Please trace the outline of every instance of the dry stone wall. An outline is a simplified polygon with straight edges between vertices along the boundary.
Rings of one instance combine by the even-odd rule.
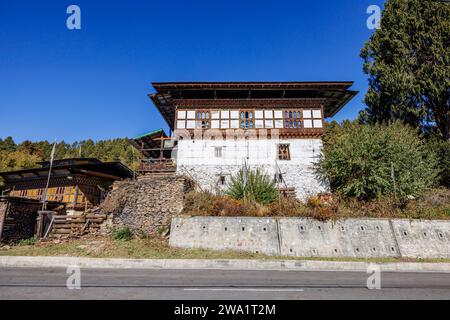
[[[136,181],[121,181],[114,183],[113,189],[101,206],[100,211],[108,216],[107,220],[102,227],[102,231],[106,232],[112,229],[119,229],[124,227],[128,227],[136,231],[140,231],[146,234],[157,234],[169,229],[170,222],[172,215],[179,213],[183,208],[185,194],[193,188],[193,184],[189,179],[177,176],[161,177],[150,176]]]

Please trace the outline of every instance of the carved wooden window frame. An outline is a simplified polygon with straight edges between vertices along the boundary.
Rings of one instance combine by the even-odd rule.
[[[285,109],[283,110],[284,124],[284,128],[289,129],[301,129],[304,127],[303,124],[302,110],[300,109]]]
[[[195,125],[197,129],[210,129],[211,125],[211,110],[207,109],[198,109],[200,110],[196,110],[195,118],[196,117],[195,122],[196,124]]]
[[[255,129],[255,109],[240,109],[239,112],[239,125],[240,129],[248,130],[251,129]]]
[[[278,160],[283,161],[287,161],[291,160],[290,145],[291,144],[278,144],[278,154],[277,156]]]

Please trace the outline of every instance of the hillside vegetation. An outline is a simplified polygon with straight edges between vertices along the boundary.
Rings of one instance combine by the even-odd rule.
[[[97,158],[103,161],[120,161],[134,169],[138,166],[139,152],[132,146],[126,138],[115,138],[117,139],[101,140],[95,142],[91,139],[70,144],[63,141],[57,143],[56,150],[56,159],[83,157],[92,158]],[[13,170],[33,168],[38,166],[35,162],[49,160],[52,148],[52,143],[45,141],[33,142],[27,140],[17,144],[11,136],[4,139],[0,139],[0,172]]]

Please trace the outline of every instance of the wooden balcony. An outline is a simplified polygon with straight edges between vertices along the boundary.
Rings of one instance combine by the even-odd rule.
[[[173,159],[160,158],[160,159],[143,159],[140,165],[139,172],[144,175],[170,175],[175,174],[176,170],[176,165]]]

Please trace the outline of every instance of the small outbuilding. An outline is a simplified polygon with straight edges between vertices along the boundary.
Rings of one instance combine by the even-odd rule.
[[[71,159],[54,160],[51,167],[49,161],[37,163],[40,167],[31,169],[19,170],[7,172],[1,172],[0,175],[3,179],[5,184],[3,194],[11,197],[38,201],[43,202],[46,192],[47,194],[46,200],[50,202],[57,202],[65,205],[68,213],[73,212],[82,211],[99,205],[106,195],[107,192],[115,181],[133,178],[134,172],[125,165],[120,162],[103,162],[94,158],[71,158]],[[48,179],[48,189],[46,189]]]

